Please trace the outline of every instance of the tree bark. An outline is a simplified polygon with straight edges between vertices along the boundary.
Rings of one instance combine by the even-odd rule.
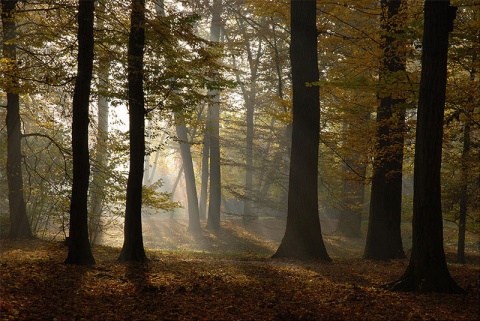
[[[187,128],[182,119],[179,119],[178,113],[174,113],[176,125],[176,130],[179,141],[184,173],[187,196],[189,220],[188,230],[193,233],[197,233],[201,230],[200,219],[196,186],[195,177],[191,152],[190,145],[188,141]]]
[[[220,217],[221,195],[221,180],[220,157],[219,134],[220,102],[219,90],[211,90],[209,93],[211,100],[209,107],[208,129],[210,149],[210,188],[208,209],[207,228],[215,231],[220,229]],[[220,0],[213,0],[213,4],[212,19],[210,33],[210,40],[213,42],[219,42],[220,40],[222,1]]]
[[[131,11],[131,22],[128,51],[128,89],[129,111],[130,151],[130,165],[127,186],[126,206],[124,232],[124,241],[119,261],[123,262],[128,261],[144,262],[147,258],[144,249],[143,242],[141,208],[142,210],[142,191],[143,169],[145,150],[145,116],[143,82],[143,63],[145,39],[145,0],[132,0]]]
[[[448,34],[452,27],[455,14],[454,8],[450,6],[450,1],[443,1],[425,0],[425,6],[422,66],[417,122],[414,168],[414,195],[412,251],[409,264],[404,274],[399,280],[388,285],[391,290],[407,291],[453,293],[460,293],[464,292],[455,282],[450,275],[446,261],[443,243],[443,225],[441,204],[440,175],[442,152],[443,124],[445,103],[447,71]]]
[[[90,170],[88,141],[89,107],[91,81],[92,77],[94,53],[94,35],[93,31],[94,23],[94,1],[80,0],[78,10],[78,69],[74,91],[73,104],[72,139],[73,163],[73,181],[70,212],[69,243],[69,251],[65,263],[72,264],[93,264],[95,263],[90,246],[88,232],[88,214],[87,210],[88,190]]]
[[[15,41],[16,35],[16,21],[15,23],[17,1],[2,0],[2,9],[1,14],[3,34],[3,56],[8,62],[10,72],[5,74],[7,85],[5,89],[7,96],[6,116],[7,138],[7,170],[8,194],[10,217],[10,229],[8,237],[12,239],[23,238],[33,238],[27,214],[23,191],[21,143],[22,134],[21,127],[19,93],[19,85],[16,73],[18,72],[17,58]]]
[[[202,162],[201,183],[201,187],[199,204],[200,218],[204,221],[207,217],[207,198],[208,190],[209,168],[209,157],[210,151],[209,136],[207,132],[204,135],[202,153]]]
[[[92,172],[92,185],[90,191],[90,204],[89,227],[90,243],[94,245],[102,229],[101,220],[104,200],[106,195],[105,191],[106,179],[105,170],[108,164],[108,134],[109,128],[108,124],[109,114],[109,104],[104,93],[107,89],[108,83],[110,61],[105,53],[99,57],[99,75],[97,109],[97,130],[95,150],[96,150],[95,161]],[[97,3],[98,7],[96,13],[105,15],[105,7]],[[103,20],[99,19],[97,28],[102,31],[104,27]]]
[[[403,250],[401,235],[402,174],[404,139],[405,107],[406,102],[402,92],[392,95],[394,81],[398,78],[397,74],[406,72],[406,65],[405,51],[399,36],[403,31],[402,19],[399,14],[403,1],[382,1],[382,28],[384,33],[383,58],[380,73],[380,83],[387,87],[379,91],[380,105],[377,111],[377,141],[373,167],[369,220],[364,258],[381,260],[405,258],[405,254]]]
[[[273,257],[287,257],[304,259],[309,258],[317,258],[327,261],[331,260],[327,253],[322,237],[318,209],[318,160],[320,121],[319,85],[307,85],[310,83],[319,81],[319,75],[317,51],[316,0],[291,0],[291,45],[290,49],[292,70],[293,100],[293,120],[292,147],[288,196],[288,207],[286,231],[281,243]]]

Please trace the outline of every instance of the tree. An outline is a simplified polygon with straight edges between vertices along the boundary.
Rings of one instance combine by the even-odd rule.
[[[447,266],[443,244],[443,227],[441,203],[440,178],[442,151],[443,125],[446,90],[447,69],[448,33],[453,30],[453,21],[455,17],[456,8],[450,6],[450,1],[442,1],[426,0],[424,8],[424,31],[422,49],[422,69],[418,109],[414,167],[414,195],[412,251],[409,264],[403,276],[398,280],[388,285],[391,290],[408,291],[454,293],[464,292],[451,277]]]
[[[401,36],[403,29],[401,13],[402,1],[395,1],[381,0],[382,9],[383,53],[380,70],[380,83],[381,89],[378,94],[380,102],[377,112],[376,152],[374,157],[369,220],[364,259],[393,259],[405,257],[402,245],[401,232],[402,190],[402,173],[404,138],[405,106],[406,102],[401,92],[392,88],[392,83],[398,88],[406,69],[405,63],[405,50],[403,50]]]
[[[90,246],[88,232],[88,219],[87,208],[88,190],[90,170],[88,141],[89,105],[91,83],[93,67],[94,49],[94,36],[93,32],[94,18],[94,2],[86,0],[79,0],[78,13],[78,68],[74,91],[73,104],[72,137],[73,167],[73,180],[70,210],[69,243],[69,251],[65,263],[74,264],[93,264],[95,263]]]
[[[272,257],[319,258],[330,262],[322,237],[318,208],[318,159],[320,120],[319,87],[311,83],[319,82],[319,74],[317,54],[316,0],[291,0],[291,46],[290,50],[293,86],[293,119],[291,157],[288,196],[288,206],[286,232],[278,249]]]
[[[22,139],[20,114],[19,81],[15,74],[18,66],[15,41],[16,35],[16,23],[15,21],[17,1],[2,0],[2,9],[1,14],[3,34],[3,57],[7,59],[8,67],[6,75],[7,81],[5,90],[7,94],[7,103],[6,107],[7,113],[6,119],[7,133],[7,170],[8,192],[10,219],[10,225],[9,238],[33,238],[26,210],[24,195],[22,168],[21,137]]]
[[[92,179],[90,193],[90,205],[89,226],[90,242],[94,244],[102,228],[101,223],[102,211],[106,194],[105,190],[107,175],[105,172],[108,164],[108,135],[109,103],[106,96],[108,84],[109,68],[110,62],[106,52],[98,54],[100,57],[98,63],[99,67],[98,78],[97,120],[97,131],[95,149],[95,161],[92,172]],[[105,5],[97,2],[98,9],[96,15],[105,14]],[[98,19],[98,29],[104,31],[104,26],[103,19]]]
[[[220,229],[220,216],[221,194],[221,180],[220,157],[219,129],[220,109],[220,94],[219,90],[215,89],[209,91],[208,95],[212,101],[209,102],[207,128],[209,137],[208,140],[210,148],[210,184],[208,208],[207,228],[214,230]],[[210,40],[213,42],[220,42],[220,37],[221,25],[222,21],[221,16],[223,6],[222,4],[222,0],[213,0],[212,13],[212,18],[210,30]]]
[[[131,22],[128,49],[128,91],[129,113],[130,151],[130,164],[127,185],[126,205],[124,231],[124,241],[119,260],[120,262],[131,261],[143,262],[147,259],[143,245],[142,222],[141,212],[142,206],[142,192],[143,168],[145,152],[145,115],[143,81],[143,63],[145,40],[145,0],[132,0],[131,5]]]
[[[184,170],[185,183],[187,192],[189,223],[188,230],[193,233],[196,233],[201,231],[200,219],[196,186],[192,157],[190,149],[190,144],[188,140],[188,131],[184,119],[178,119],[182,116],[175,112],[176,132],[179,140],[181,157]]]

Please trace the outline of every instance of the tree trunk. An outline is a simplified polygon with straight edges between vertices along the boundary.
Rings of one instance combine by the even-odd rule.
[[[253,201],[255,193],[253,185],[253,177],[254,171],[253,162],[254,140],[254,113],[256,104],[257,90],[257,77],[260,60],[263,51],[262,48],[262,37],[258,40],[257,45],[258,47],[254,58],[250,41],[245,31],[244,34],[245,42],[247,53],[247,57],[251,73],[250,78],[250,87],[248,92],[244,89],[244,96],[246,111],[246,164],[244,205],[243,218],[244,221],[255,219],[256,215],[253,211]],[[264,19],[262,19],[261,26],[264,24]]]
[[[221,194],[221,180],[220,157],[219,134],[220,102],[219,96],[220,94],[218,90],[213,90],[208,93],[211,98],[211,100],[209,107],[209,116],[208,123],[210,150],[210,187],[208,213],[207,228],[213,230],[220,230],[220,216]],[[210,33],[210,40],[213,42],[219,42],[220,40],[222,1],[220,0],[213,0],[213,4],[212,19]]]
[[[19,85],[16,73],[18,69],[15,40],[16,36],[16,23],[15,21],[17,1],[2,0],[2,9],[1,14],[3,33],[3,56],[11,69],[11,74],[5,74],[6,81],[7,85],[5,89],[7,96],[7,114],[6,118],[7,136],[7,170],[8,194],[10,217],[10,225],[9,238],[15,239],[20,238],[31,238],[33,237],[26,211],[26,207],[23,192],[21,141],[22,136],[21,129],[19,95],[18,90]]]
[[[203,220],[205,220],[207,216],[207,198],[208,190],[209,168],[209,156],[210,152],[209,135],[207,132],[204,135],[203,145],[202,152],[202,161],[201,184],[201,188],[199,205],[200,217]]]
[[[187,128],[182,119],[178,120],[179,116],[176,112],[174,115],[176,123],[176,130],[179,141],[184,173],[187,195],[188,206],[189,222],[188,230],[193,233],[201,231],[198,201],[194,171],[192,157],[190,149],[190,145],[188,141]]]
[[[448,32],[453,25],[456,8],[450,6],[450,1],[442,1],[426,0],[425,7],[422,64],[416,138],[414,168],[414,194],[412,251],[409,264],[404,274],[398,281],[391,283],[388,287],[394,290],[407,291],[454,293],[464,292],[451,277],[447,266],[443,244],[443,228],[440,185],[440,175],[442,152],[443,125],[445,101],[447,72]]]
[[[380,105],[377,111],[377,141],[373,167],[369,220],[364,258],[381,260],[405,258],[405,254],[403,250],[401,235],[402,171],[404,142],[405,102],[404,94],[400,92],[393,97],[391,84],[397,79],[399,73],[405,73],[406,67],[405,51],[402,44],[400,35],[403,31],[402,18],[399,17],[399,11],[402,5],[402,1],[388,1],[382,0],[382,27],[384,34],[383,58],[380,73],[380,81],[381,85],[387,84],[386,88],[379,91]]]
[[[319,81],[317,50],[316,0],[291,0],[291,45],[290,49],[292,70],[293,100],[293,126],[288,201],[287,225],[285,235],[277,251],[273,257],[314,258],[330,261],[322,237],[318,209],[318,160],[320,121],[319,86],[309,86],[308,83]]]
[[[254,127],[254,113],[256,90],[256,82],[253,78],[254,76],[252,75],[252,84],[250,88],[249,94],[247,94],[246,109],[246,127],[247,125],[246,134],[246,165],[244,209],[243,214],[243,220],[250,220],[254,218],[253,209],[253,197],[254,193],[253,188],[253,149]]]
[[[80,0],[78,12],[78,69],[74,91],[73,104],[72,139],[73,163],[73,181],[70,212],[69,245],[69,251],[65,263],[72,264],[93,264],[95,263],[90,246],[88,232],[88,216],[87,207],[89,178],[90,172],[88,139],[89,109],[90,91],[93,67],[94,51],[94,35],[93,31],[94,23],[94,10],[95,5],[93,1]]]
[[[109,104],[104,93],[107,89],[108,83],[109,69],[110,61],[104,52],[99,59],[99,67],[98,100],[97,104],[98,108],[97,115],[98,120],[97,127],[96,145],[95,146],[96,152],[95,163],[92,172],[92,185],[90,191],[90,204],[89,227],[90,243],[94,245],[102,229],[101,222],[103,207],[103,203],[106,195],[105,191],[106,179],[105,170],[108,163],[108,134]],[[105,6],[99,5],[97,9],[98,14],[105,14]],[[103,20],[99,19],[98,24],[99,31],[104,29]]]
[[[129,110],[130,152],[130,166],[127,184],[126,206],[124,232],[124,241],[121,253],[119,259],[120,262],[131,261],[142,262],[146,261],[146,256],[143,245],[142,224],[141,210],[142,208],[142,191],[143,169],[145,150],[145,116],[143,82],[143,62],[145,39],[145,0],[132,0],[131,15],[131,22],[128,51],[128,88]]]

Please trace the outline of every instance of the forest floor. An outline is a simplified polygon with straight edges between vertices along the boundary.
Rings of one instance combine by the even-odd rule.
[[[186,222],[182,220],[163,220],[158,222],[161,226],[147,225],[145,241],[149,262],[144,264],[123,264],[116,261],[120,251],[119,247],[96,246],[92,249],[97,262],[94,266],[75,266],[62,264],[68,250],[62,242],[38,240],[12,241],[0,239],[0,320],[327,320],[480,320],[480,258],[478,236],[468,236],[467,265],[454,264],[454,243],[449,241],[449,229],[446,230],[446,248],[450,272],[459,285],[468,290],[465,295],[403,293],[386,291],[381,286],[400,277],[408,264],[408,260],[374,261],[360,259],[365,239],[346,238],[332,233],[323,236],[333,262],[303,261],[269,258],[274,252],[282,235],[282,222],[266,222],[244,225],[237,220],[222,221],[222,230],[216,234],[206,231],[195,237],[186,232]]]

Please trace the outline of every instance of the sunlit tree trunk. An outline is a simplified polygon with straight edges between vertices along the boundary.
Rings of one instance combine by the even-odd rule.
[[[72,139],[73,163],[73,181],[70,212],[69,243],[69,250],[65,263],[72,264],[93,264],[95,263],[90,246],[88,232],[88,220],[87,207],[89,178],[90,172],[88,138],[89,110],[90,91],[93,67],[94,51],[94,35],[93,31],[94,21],[94,12],[95,6],[93,1],[80,0],[78,10],[78,68],[74,91],[73,104]]]
[[[244,203],[243,220],[249,220],[254,218],[253,207],[253,197],[254,193],[253,188],[253,152],[254,130],[254,113],[256,94],[256,75],[252,74],[252,81],[246,103],[246,124],[247,128],[246,137],[246,164],[245,187],[245,196]]]
[[[184,173],[187,196],[189,220],[188,230],[193,233],[201,231],[198,201],[195,178],[193,163],[188,136],[187,128],[183,120],[179,117],[178,113],[175,113],[176,131],[179,141]]]
[[[414,167],[414,194],[412,251],[409,264],[404,274],[398,281],[392,283],[388,286],[393,290],[406,291],[456,293],[464,292],[450,276],[446,261],[443,243],[443,225],[441,204],[440,175],[442,152],[443,124],[445,103],[447,71],[448,34],[453,28],[453,22],[456,8],[450,6],[450,1],[441,1],[425,0],[424,29],[422,51],[422,68],[418,109]]]
[[[89,235],[91,244],[95,243],[102,229],[101,220],[105,195],[106,175],[105,171],[108,163],[108,133],[109,105],[105,93],[108,86],[109,66],[110,62],[105,52],[99,57],[99,75],[97,109],[97,132],[95,150],[96,152],[94,165],[92,169],[92,181],[90,191]],[[97,15],[105,15],[105,6],[97,2]],[[98,19],[98,26],[99,30],[103,30],[103,20]]]
[[[377,111],[377,141],[373,169],[368,230],[364,258],[371,259],[393,259],[405,257],[402,245],[401,232],[402,172],[404,140],[405,102],[404,95],[391,87],[393,81],[398,80],[399,73],[405,73],[405,51],[402,44],[401,35],[403,31],[403,19],[400,15],[400,10],[403,2],[382,0],[382,27],[384,34],[383,57],[380,74],[380,86],[386,86],[379,91],[380,105]],[[398,92],[394,97],[391,92]]]
[[[211,100],[209,107],[209,110],[207,126],[207,131],[209,135],[210,153],[210,188],[208,210],[207,228],[213,230],[219,230],[220,228],[221,185],[220,153],[219,136],[220,102],[220,92],[217,90],[211,90],[208,94]],[[222,23],[221,16],[223,6],[221,0],[213,0],[212,13],[212,19],[210,31],[210,40],[214,42],[220,42],[221,21]]]
[[[143,245],[142,224],[142,218],[141,214],[142,204],[142,191],[143,169],[145,150],[145,114],[143,84],[143,63],[145,39],[145,0],[132,0],[131,9],[131,23],[128,50],[128,89],[129,111],[130,153],[130,166],[127,184],[126,206],[124,230],[124,241],[119,261],[133,261],[142,262],[146,260],[146,256]]]
[[[18,88],[19,85],[16,73],[17,71],[17,60],[15,39],[16,37],[16,23],[15,21],[17,1],[2,0],[2,9],[1,14],[3,34],[3,56],[9,67],[9,72],[4,74],[7,85],[5,89],[7,96],[7,103],[6,107],[7,111],[6,121],[7,133],[7,170],[8,194],[10,217],[10,225],[9,238],[31,238],[33,237],[26,211],[24,196],[22,169],[21,141],[22,135],[21,131],[20,106]]]
[[[207,201],[208,189],[209,167],[209,157],[210,151],[209,136],[207,132],[204,135],[202,153],[202,160],[201,183],[201,187],[199,205],[200,217],[203,221],[207,216]]]
[[[316,0],[291,0],[291,54],[293,97],[293,121],[292,144],[288,198],[288,209],[286,231],[281,243],[273,257],[316,258],[330,261],[322,238],[318,208],[318,161],[320,120],[319,85],[309,86],[308,83],[319,82],[319,75],[317,51]]]
[[[253,183],[254,169],[253,165],[254,137],[254,114],[257,98],[257,84],[258,70],[263,50],[262,45],[262,38],[259,39],[256,45],[258,46],[255,56],[252,50],[251,40],[247,35],[245,31],[243,34],[247,52],[247,58],[250,69],[250,87],[248,91],[244,89],[244,96],[246,111],[246,164],[245,187],[245,193],[243,217],[244,220],[254,219],[256,215],[253,211],[253,201],[255,193]],[[261,26],[264,24],[264,19],[262,19]],[[242,22],[240,26],[244,31]]]

